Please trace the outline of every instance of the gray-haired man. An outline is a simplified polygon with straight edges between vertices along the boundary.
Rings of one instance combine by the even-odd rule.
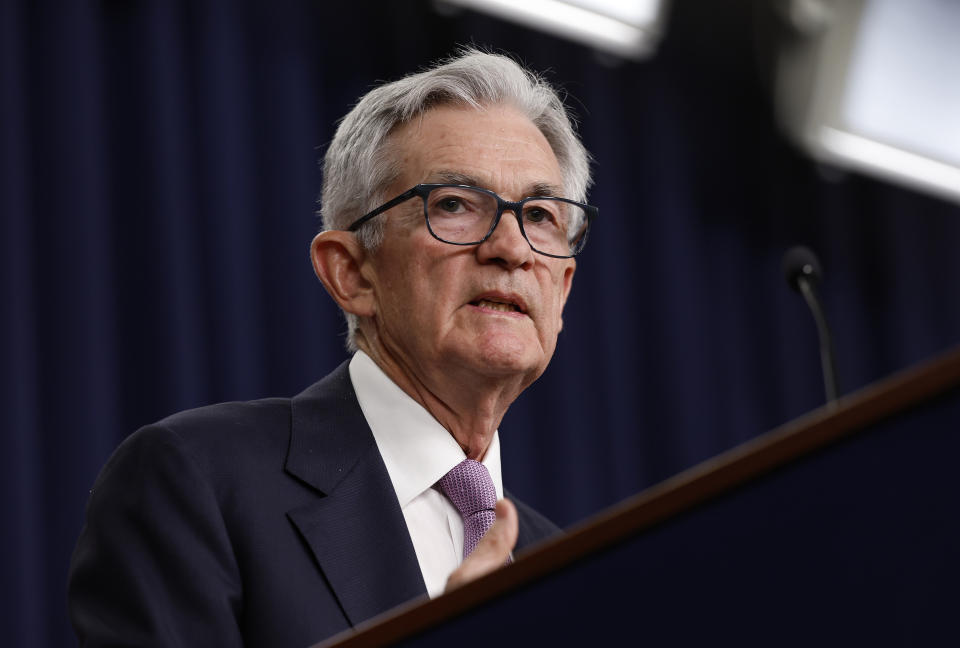
[[[505,563],[511,551],[546,537],[557,529],[527,506],[503,499],[497,427],[509,405],[545,370],[554,350],[575,268],[573,257],[583,248],[595,209],[581,203],[589,181],[588,158],[553,90],[505,57],[468,51],[429,70],[372,90],[345,118],[325,156],[323,202],[324,231],[314,238],[310,253],[317,276],[347,316],[352,359],[295,398],[217,405],[175,415],[139,431],[121,446],[97,481],[70,574],[71,616],[84,644],[306,646],[416,596],[433,595]],[[473,494],[485,495],[488,504],[473,504]]]

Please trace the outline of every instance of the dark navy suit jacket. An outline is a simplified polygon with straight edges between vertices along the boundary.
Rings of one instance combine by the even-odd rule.
[[[308,646],[408,600],[427,594],[405,522],[385,466],[361,411],[345,364],[294,398],[220,404],[180,413],[137,431],[118,448],[97,479],[88,504],[87,519],[74,554],[69,579],[70,616],[83,646]],[[553,524],[516,500],[520,522],[519,550],[558,531]]]

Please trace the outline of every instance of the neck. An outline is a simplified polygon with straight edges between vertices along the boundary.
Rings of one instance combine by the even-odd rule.
[[[506,411],[525,386],[522,377],[487,377],[471,374],[458,367],[428,368],[387,352],[379,345],[371,345],[363,336],[358,336],[357,344],[395,384],[427,410],[455,439],[467,457],[478,461],[483,458]]]

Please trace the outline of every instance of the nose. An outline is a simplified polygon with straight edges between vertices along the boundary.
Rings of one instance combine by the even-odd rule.
[[[514,269],[530,265],[533,261],[533,251],[522,233],[518,219],[512,211],[505,210],[490,237],[477,247],[478,260],[482,263],[497,263],[508,269]]]

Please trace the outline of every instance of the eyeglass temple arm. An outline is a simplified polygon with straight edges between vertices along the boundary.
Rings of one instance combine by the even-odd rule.
[[[348,231],[354,232],[365,223],[373,218],[417,194],[417,187],[414,187],[363,216],[354,222],[348,227]]]

